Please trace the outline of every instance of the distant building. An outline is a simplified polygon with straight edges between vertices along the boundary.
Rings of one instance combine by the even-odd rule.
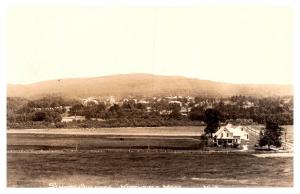
[[[212,109],[213,108],[213,104],[211,103],[207,103],[205,109]]]
[[[170,110],[163,110],[159,112],[161,115],[168,115],[173,112]]]
[[[173,100],[168,102],[170,103],[168,104],[176,103],[174,104],[179,104],[181,108],[182,104],[182,102]]]
[[[188,114],[191,110],[191,108],[189,107],[181,107],[180,113],[185,116],[189,115]]]
[[[189,102],[195,102],[195,97],[191,97],[189,96],[187,97],[188,101]]]
[[[166,99],[171,100],[177,100],[177,96],[173,97],[172,96],[169,96],[165,97]]]
[[[292,102],[292,98],[284,98],[283,101],[284,104],[287,104]]]
[[[110,96],[108,100],[109,102],[109,104],[113,105],[116,101],[114,97],[112,96]]]
[[[249,108],[254,107],[254,103],[249,101],[247,101],[243,103],[243,108]]]
[[[63,117],[61,122],[68,122],[77,121],[81,121],[85,120],[85,117],[83,116],[65,116],[67,117]]]
[[[95,99],[96,98],[90,97],[82,100],[82,104],[83,106],[87,106],[89,103],[93,103],[97,105],[100,103]]]
[[[64,108],[66,109],[66,113],[69,113],[72,106],[65,106]]]
[[[149,106],[147,106],[146,109],[147,112],[152,112],[152,108]]]
[[[143,100],[139,100],[138,103],[144,104],[148,104],[150,102]]]
[[[237,103],[238,102],[234,102],[230,100],[225,100],[223,101],[224,105],[236,105]]]
[[[233,125],[229,124],[228,125],[221,127],[217,132],[213,134],[214,140],[214,142],[218,145],[225,145],[223,144],[231,145],[235,145],[233,144],[239,145],[244,141],[248,141],[249,139],[249,135],[245,129],[245,128],[241,126],[235,127]]]

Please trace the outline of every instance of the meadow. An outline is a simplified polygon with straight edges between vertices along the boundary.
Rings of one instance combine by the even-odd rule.
[[[122,152],[118,151],[100,152],[78,151],[80,152],[48,153],[8,153],[8,177],[7,187],[38,187],[61,186],[71,186],[78,187],[82,186],[117,187],[145,186],[162,187],[166,186],[177,187],[282,187],[291,187],[293,184],[293,158],[259,158],[246,153],[207,153],[186,152],[182,153],[170,152],[165,153],[159,152]]]
[[[272,186],[293,187],[293,157],[260,158],[255,156],[250,152],[233,151],[229,149],[216,152],[199,150],[199,144],[198,133],[204,128],[194,127],[170,127],[168,128],[128,128],[104,129],[78,129],[74,130],[64,129],[60,132],[56,130],[9,130],[7,134],[7,187],[46,187],[57,186],[120,187],[145,186],[156,187],[267,187]],[[254,139],[249,143],[255,143]]]

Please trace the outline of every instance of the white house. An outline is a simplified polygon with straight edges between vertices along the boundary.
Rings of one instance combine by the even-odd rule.
[[[247,131],[246,132],[245,127],[241,126],[234,127],[233,125],[229,124],[228,125],[220,127],[218,131],[217,132],[213,134],[214,140],[214,142],[218,145],[224,145],[226,142],[228,146],[229,145],[235,145],[233,144],[239,145],[244,141],[248,141],[249,139],[249,135]]]
[[[89,102],[90,103],[93,103],[97,105],[99,104],[97,100],[93,97],[89,97],[87,98],[82,100],[82,105],[87,106]]]
[[[149,104],[149,102],[145,100],[139,100],[138,103],[145,104]]]
[[[65,116],[67,117],[62,117],[62,121],[60,122],[68,122],[77,121],[81,121],[85,120],[85,117],[83,116]]]

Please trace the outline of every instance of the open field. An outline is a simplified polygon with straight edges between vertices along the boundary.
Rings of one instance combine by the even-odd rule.
[[[199,140],[189,137],[182,137],[164,136],[160,137],[154,136],[145,136],[103,135],[80,135],[42,134],[8,134],[8,150],[24,150],[28,149],[35,150],[76,150],[84,150],[107,149],[142,149],[149,148],[153,149],[157,148],[168,149],[199,149]]]
[[[28,133],[39,134],[58,134],[89,135],[141,135],[146,136],[144,135],[159,136],[198,136],[203,133],[205,126],[177,126],[175,127],[135,127],[113,128],[84,128],[64,129],[60,129],[62,128],[56,129],[9,129],[7,132],[8,134],[13,133],[13,134],[18,133],[23,133],[30,134]]]
[[[199,143],[199,137],[203,132],[205,126],[191,126],[187,127],[163,127],[119,128],[104,128],[82,129],[11,129],[7,131],[8,143],[8,149],[59,149],[68,148],[73,149],[77,147],[77,149],[89,149],[112,148],[160,148],[183,149],[193,149],[198,147]],[[249,142],[247,142],[249,149],[254,149],[254,145],[257,144],[259,136],[259,130],[264,126],[260,125],[251,126],[258,132],[256,133],[249,133]],[[287,130],[287,141],[292,147],[293,141],[293,126],[284,126]]]
[[[53,129],[49,130],[45,129],[36,129],[32,130],[28,129],[24,130],[9,130],[7,136],[8,146],[8,150],[13,150],[32,149],[36,150],[41,149],[49,149],[53,150],[58,149],[75,149],[82,150],[118,148],[128,149],[141,148],[145,148],[188,149],[195,149],[199,147],[199,136],[203,131],[203,127],[160,127],[158,128],[115,128],[87,129],[89,130],[81,129],[65,129],[59,130]]]
[[[249,186],[254,187],[277,186],[293,186],[293,170],[292,158],[260,158],[244,153],[187,153],[166,153],[144,152],[139,153],[125,152],[94,153],[81,151],[83,152],[53,153],[49,154],[23,153],[8,153],[8,187],[15,187],[21,186],[26,187],[71,186],[78,186],[82,185],[89,186],[110,186],[114,187],[125,186],[157,186],[162,187],[165,185],[171,186],[192,187],[210,187],[214,186],[227,187],[240,187]]]
[[[37,187],[60,186],[110,186],[114,187],[127,186],[155,186],[208,187],[240,187],[293,186],[293,156],[279,157],[274,156],[258,157],[249,152],[226,152],[209,152],[199,150],[199,142],[198,137],[202,129],[198,127],[169,127],[167,128],[130,128],[102,129],[80,129],[72,130],[68,129],[58,130],[9,130],[7,134],[8,151],[7,156],[7,186],[12,187]],[[249,145],[256,141],[254,136]]]
[[[203,133],[205,126],[178,126],[174,127],[135,127],[113,128],[82,128],[66,129],[62,128],[54,129],[9,129],[7,132],[8,134],[13,133],[13,134],[18,133],[26,133],[26,134],[30,133],[39,134],[37,133],[44,134],[70,134],[99,135],[136,135],[167,136],[198,136]],[[288,142],[293,143],[293,125],[284,125],[283,128],[287,129],[287,138]],[[259,133],[260,129],[264,127],[263,125],[250,125],[254,129]]]

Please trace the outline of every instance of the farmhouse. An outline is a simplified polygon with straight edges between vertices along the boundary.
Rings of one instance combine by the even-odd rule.
[[[249,139],[249,135],[245,129],[244,127],[240,126],[234,127],[233,125],[229,124],[228,125],[221,127],[217,132],[213,134],[214,140],[214,141],[218,146],[221,145],[239,145],[244,141],[248,141]]]

